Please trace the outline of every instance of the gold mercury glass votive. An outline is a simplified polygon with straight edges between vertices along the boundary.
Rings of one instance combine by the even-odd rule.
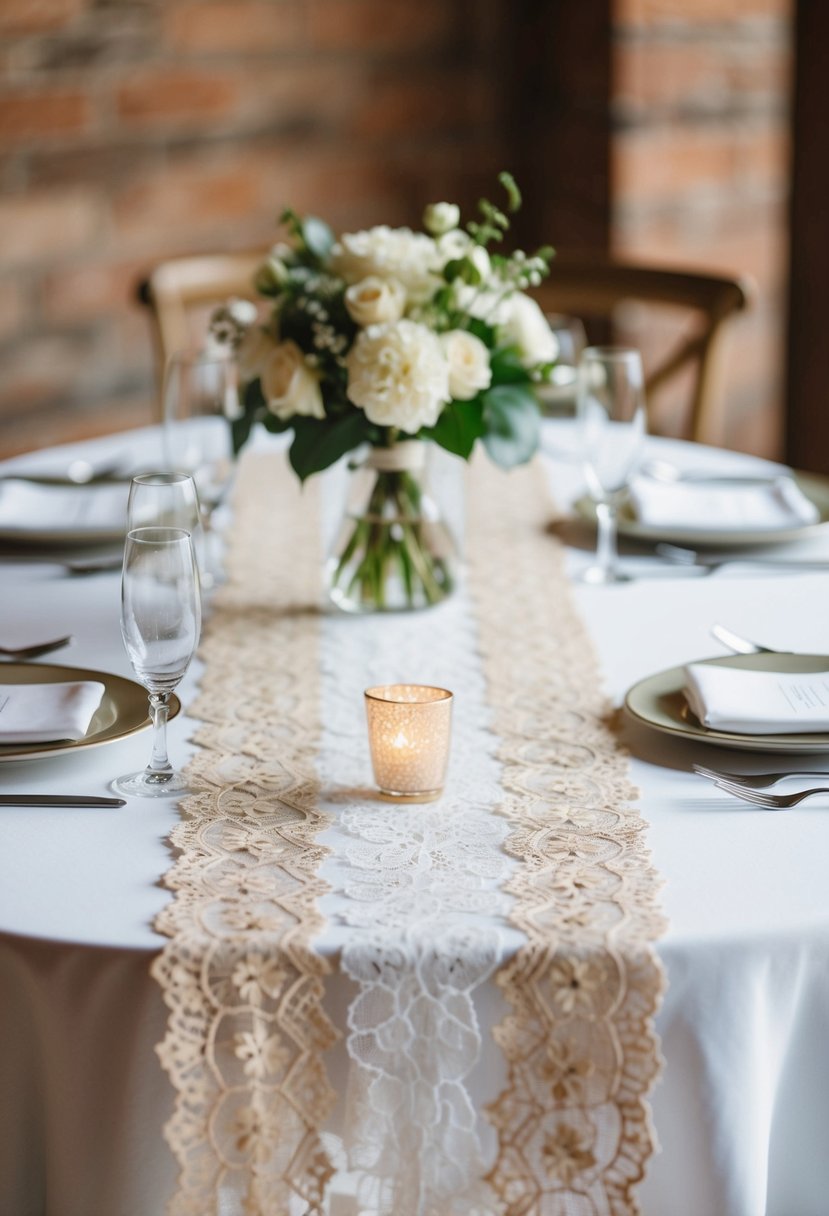
[[[438,798],[442,791],[448,762],[453,694],[444,688],[409,684],[395,684],[370,688],[364,691],[370,748],[375,780],[383,796],[399,801],[424,802]]]

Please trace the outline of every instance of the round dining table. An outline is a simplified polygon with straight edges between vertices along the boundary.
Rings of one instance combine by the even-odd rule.
[[[595,542],[590,522],[573,506],[585,492],[571,423],[557,419],[545,423],[540,457],[551,497],[550,530],[564,544],[572,594],[598,658],[619,745],[627,750],[654,865],[664,884],[660,897],[668,928],[655,946],[668,980],[656,1021],[665,1068],[650,1097],[658,1145],[637,1193],[643,1216],[825,1216],[829,1205],[829,794],[782,812],[755,807],[717,788],[692,770],[695,763],[741,772],[829,768],[829,751],[797,756],[714,746],[680,730],[673,735],[625,711],[625,693],[640,680],[694,660],[727,654],[709,631],[716,622],[780,651],[829,654],[829,525],[818,523],[790,544],[745,550],[718,568],[674,562],[637,537],[622,537],[624,583],[602,587],[580,581]],[[154,1050],[164,1037],[167,1011],[149,967],[165,941],[152,924],[172,895],[160,883],[172,860],[168,837],[179,816],[174,799],[130,799],[124,808],[0,806],[0,1216],[161,1216],[176,1187],[176,1163],[163,1138],[175,1096]],[[69,646],[34,661],[133,677],[119,631],[119,570],[72,575],[62,563],[74,551],[1,535],[0,643],[10,648],[70,633]],[[151,735],[143,729],[102,745],[0,762],[0,793],[108,795],[110,781],[147,763]],[[149,428],[22,456],[0,465],[0,474],[59,471],[77,456],[93,462],[115,453],[135,468],[156,468],[161,460],[158,430]],[[495,985],[484,985],[476,996],[484,1049],[468,1088],[480,1113],[498,1092],[503,1066],[488,1031],[503,1012]],[[740,474],[768,469],[756,458],[650,437],[648,457]],[[168,726],[171,757],[182,765],[196,749],[188,711],[202,671],[195,661],[178,690],[183,709]],[[335,894],[319,901],[325,923],[316,948],[335,961],[349,931],[338,920]],[[334,965],[325,1000],[329,1017],[342,1028],[350,989]],[[341,1043],[331,1051],[329,1075],[338,1093],[347,1088],[349,1060]],[[360,1210],[344,1195],[330,1203],[332,1216]],[[493,1133],[481,1114],[481,1144],[491,1154]],[[803,569],[762,564],[780,553]]]

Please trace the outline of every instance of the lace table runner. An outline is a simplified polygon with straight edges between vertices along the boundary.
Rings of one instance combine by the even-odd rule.
[[[319,810],[315,759],[319,742],[318,652],[318,497],[312,486],[302,496],[279,459],[244,461],[226,584],[218,592],[203,636],[201,693],[188,712],[203,724],[194,738],[202,746],[186,769],[195,793],[182,800],[183,819],[171,835],[180,856],[164,882],[177,893],[155,924],[170,940],[152,969],[169,1007],[168,1033],[158,1052],[176,1090],[176,1109],[165,1133],[181,1169],[179,1190],[170,1207],[171,1216],[255,1216],[322,1211],[324,1187],[332,1171],[318,1132],[336,1098],[327,1081],[323,1054],[338,1037],[322,1008],[323,980],[331,965],[310,947],[322,924],[316,904],[325,886],[316,875],[324,851],[315,840],[327,817]]]
[[[522,862],[505,887],[515,897],[511,917],[528,939],[496,977],[512,1012],[494,1031],[509,1065],[507,1086],[489,1113],[500,1136],[497,1159],[488,1179],[510,1215],[605,1216],[639,1211],[632,1190],[655,1143],[646,1098],[662,1064],[652,1023],[665,979],[651,944],[666,927],[657,907],[659,883],[643,841],[644,820],[630,803],[637,795],[627,776],[627,760],[605,722],[611,710],[603,695],[592,649],[567,587],[562,550],[544,530],[549,515],[541,486],[481,465],[472,481],[470,518],[487,518],[486,532],[470,534],[469,564],[494,728],[501,741],[503,799],[498,809],[512,825],[506,850]]]
[[[544,532],[543,488],[531,469],[504,476],[482,462],[472,470],[467,584],[453,600],[429,612],[357,619],[320,613],[317,487],[299,491],[279,458],[248,458],[238,497],[228,583],[219,596],[204,640],[202,693],[190,713],[202,721],[190,774],[196,787],[173,839],[182,855],[166,881],[177,893],[157,926],[172,938],[154,969],[170,1009],[169,1031],[160,1051],[177,1093],[176,1113],[166,1133],[183,1171],[173,1214],[392,1213],[396,1216],[601,1215],[637,1212],[633,1189],[654,1142],[645,1099],[660,1064],[652,1024],[662,979],[651,945],[661,928],[656,893],[623,756],[603,720],[606,711],[588,638],[571,603],[558,544]],[[456,690],[452,767],[444,798],[432,806],[389,807],[373,798],[360,694],[368,684],[398,680],[441,683]],[[331,1122],[335,1096],[325,1074],[336,1034],[322,1007],[335,958],[353,986],[343,1030],[350,1064],[345,1113]],[[494,972],[508,1012],[491,1034],[478,1015]],[[476,1114],[488,1094],[490,1129]]]

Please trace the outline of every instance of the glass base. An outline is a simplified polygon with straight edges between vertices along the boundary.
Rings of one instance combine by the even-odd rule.
[[[159,798],[177,796],[190,791],[190,786],[183,774],[175,770],[155,775],[145,769],[140,771],[120,777],[111,783],[112,790],[126,797],[136,797]]]
[[[397,803],[423,803],[435,801],[440,798],[442,792],[442,788],[427,791],[417,792],[398,792],[379,787],[379,796],[382,800]]]
[[[582,571],[578,577],[581,582],[593,585],[608,585],[633,581],[630,576],[615,569],[608,569],[596,566],[591,566]]]

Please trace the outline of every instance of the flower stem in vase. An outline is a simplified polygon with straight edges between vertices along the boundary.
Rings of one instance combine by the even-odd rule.
[[[339,607],[352,612],[405,610],[434,605],[449,595],[455,585],[452,567],[453,551],[451,539],[431,500],[423,491],[417,475],[406,469],[371,469],[374,480],[363,510],[348,512],[334,555],[329,564],[330,596]]]

